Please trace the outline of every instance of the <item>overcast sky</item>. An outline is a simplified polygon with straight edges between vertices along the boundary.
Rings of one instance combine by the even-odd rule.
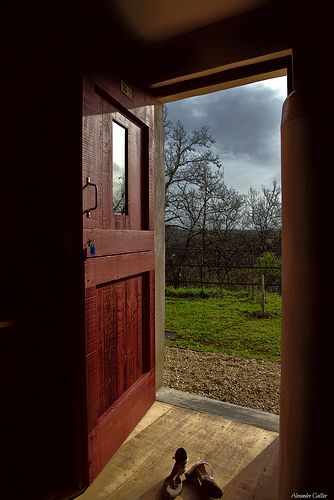
[[[221,91],[201,96],[190,98],[167,104],[168,118],[172,121],[180,120],[189,132],[206,125],[210,128],[210,132],[216,141],[215,147],[224,167],[225,181],[229,187],[233,187],[241,193],[247,193],[250,186],[260,190],[262,185],[269,186],[275,177],[280,185],[280,125],[282,106],[287,94],[286,85],[286,76]]]

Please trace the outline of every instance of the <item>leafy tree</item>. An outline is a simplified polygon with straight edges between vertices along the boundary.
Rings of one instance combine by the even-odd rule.
[[[274,252],[270,251],[265,251],[258,257],[257,262],[258,267],[257,272],[258,275],[264,274],[266,286],[269,286],[279,281],[281,276],[281,262],[280,258]]]

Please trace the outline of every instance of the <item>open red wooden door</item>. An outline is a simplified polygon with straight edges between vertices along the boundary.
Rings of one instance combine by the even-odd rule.
[[[154,274],[153,191],[152,140],[153,106],[138,106],[135,95],[132,99],[121,94],[118,84],[98,85],[86,77],[84,81],[83,94],[83,242],[85,258],[85,350],[88,474],[88,482],[92,481],[122,443],[155,399],[154,340]]]

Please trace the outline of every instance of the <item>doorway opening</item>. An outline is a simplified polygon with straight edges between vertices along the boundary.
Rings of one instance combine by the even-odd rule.
[[[279,414],[280,384],[281,295],[281,206],[280,165],[280,125],[282,106],[287,94],[287,76],[281,76],[266,80],[189,98],[166,104],[164,111],[166,208],[165,212],[166,274],[165,304],[166,312],[164,382],[165,386],[238,405]]]

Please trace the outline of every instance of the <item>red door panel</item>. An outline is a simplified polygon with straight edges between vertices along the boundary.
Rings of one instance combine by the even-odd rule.
[[[152,151],[152,123],[148,120],[143,121],[115,99],[112,90],[108,92],[85,78],[83,100],[83,243],[85,263],[85,343],[84,363],[86,374],[86,397],[87,481],[91,482],[121,444],[155,399],[154,334],[154,236],[152,224],[153,204],[153,168],[151,163]]]

